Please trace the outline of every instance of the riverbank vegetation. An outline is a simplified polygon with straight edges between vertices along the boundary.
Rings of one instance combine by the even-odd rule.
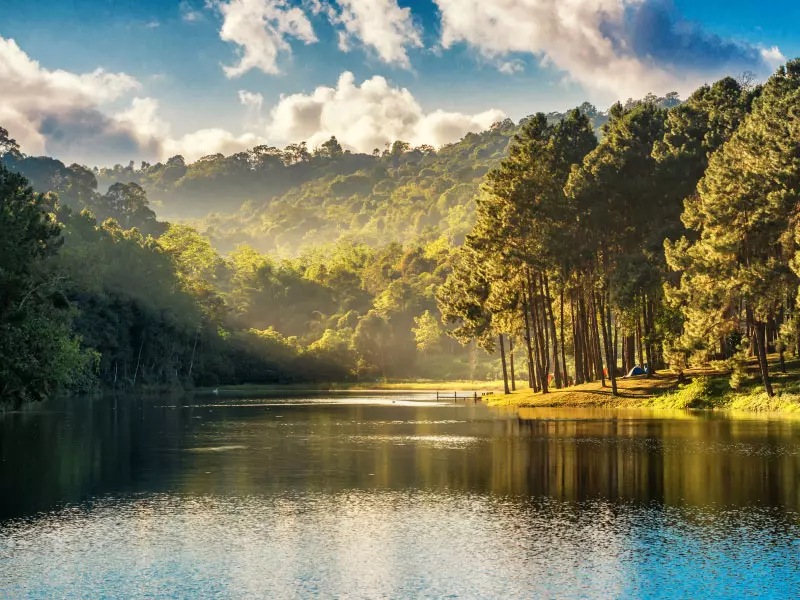
[[[780,379],[788,358],[800,354],[798,196],[800,188],[800,62],[791,61],[762,85],[729,78],[702,87],[681,103],[674,94],[618,104],[604,113],[587,104],[567,113],[537,114],[516,123],[508,120],[440,149],[397,142],[369,155],[349,153],[333,138],[315,150],[298,143],[283,149],[260,147],[232,156],[212,155],[189,165],[179,156],[162,163],[100,169],[23,155],[8,131],[0,129],[0,265],[0,396],[12,406],[60,391],[191,389],[197,386],[368,383],[386,379],[501,380],[509,393],[519,381],[540,395],[592,388],[623,399],[630,385],[619,377],[637,366],[677,379],[712,364],[733,393],[749,393],[747,367],[754,360],[767,399],[790,390]]]

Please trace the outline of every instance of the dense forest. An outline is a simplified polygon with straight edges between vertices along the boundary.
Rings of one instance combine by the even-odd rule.
[[[536,114],[516,123],[508,120],[442,148],[412,147],[400,140],[369,155],[346,152],[334,137],[315,150],[302,143],[280,149],[262,146],[231,156],[213,155],[188,165],[180,155],[163,163],[101,169],[23,155],[8,131],[0,128],[0,394],[12,406],[60,391],[187,388],[242,383],[277,383],[411,377],[480,379],[503,377],[512,388],[517,374],[537,391],[599,379],[616,393],[616,376],[636,365],[681,370],[690,364],[725,361],[737,386],[748,355],[758,356],[766,392],[772,394],[766,353],[797,349],[798,240],[796,215],[800,202],[800,62],[792,61],[761,86],[728,78],[700,88],[683,103],[673,94],[619,104],[602,113],[587,103],[569,113]]]
[[[526,122],[507,159],[488,175],[485,191],[477,200],[477,222],[452,260],[453,271],[437,294],[445,319],[456,325],[453,332],[460,340],[477,339],[487,350],[498,344],[503,354],[505,339],[524,339],[530,386],[546,393],[549,387],[599,380],[617,395],[616,377],[638,364],[648,371],[668,366],[680,373],[687,365],[721,361],[731,372],[731,387],[740,386],[748,356],[757,357],[766,394],[773,396],[767,353],[778,352],[782,369],[786,348],[798,353],[798,213],[800,202],[800,61],[791,61],[760,87],[727,78],[699,89],[684,103],[666,110],[647,100],[630,107],[613,106],[599,142],[587,117],[576,110],[554,126],[542,114]]]

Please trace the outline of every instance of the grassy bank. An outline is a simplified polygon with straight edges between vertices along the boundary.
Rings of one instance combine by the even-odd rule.
[[[787,373],[779,373],[777,357],[771,357],[770,371],[773,376],[774,397],[770,399],[763,390],[756,363],[748,364],[748,377],[736,392],[731,388],[729,382],[730,375],[726,371],[710,369],[695,369],[684,372],[686,383],[680,385],[676,374],[666,371],[661,371],[648,378],[643,376],[627,379],[618,379],[618,396],[613,397],[609,383],[604,387],[598,382],[580,385],[560,390],[554,389],[547,394],[534,393],[530,390],[520,390],[509,395],[495,394],[487,397],[486,402],[492,406],[539,407],[572,407],[686,409],[711,409],[756,412],[771,412],[800,413],[800,360],[786,361]]]

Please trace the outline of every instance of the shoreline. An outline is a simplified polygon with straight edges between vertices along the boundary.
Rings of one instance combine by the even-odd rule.
[[[660,371],[651,375],[617,379],[618,395],[612,396],[610,383],[593,382],[560,389],[552,389],[546,394],[528,389],[526,380],[517,380],[517,390],[505,396],[502,381],[406,380],[357,382],[268,384],[264,385],[250,384],[196,388],[192,390],[141,390],[137,393],[129,391],[121,395],[147,396],[166,393],[181,396],[222,396],[229,397],[322,395],[327,394],[400,394],[404,392],[440,394],[444,400],[448,394],[473,394],[487,406],[514,409],[558,408],[687,410],[700,412],[729,411],[748,413],[800,414],[800,358],[786,361],[787,373],[778,372],[777,365],[771,365],[776,395],[770,399],[764,392],[754,367],[749,368],[750,376],[738,391],[731,390],[729,383],[729,373],[715,368],[691,369],[684,372],[684,384],[679,384],[677,375],[669,371]],[[0,415],[23,410],[0,405]]]
[[[612,396],[610,383],[593,382],[560,389],[551,389],[547,395],[527,389],[527,381],[517,379],[517,390],[507,395],[503,394],[503,381],[404,380],[316,384],[287,384],[222,386],[218,388],[200,388],[188,393],[202,395],[214,394],[214,389],[221,395],[287,394],[392,393],[412,392],[431,393],[475,392],[483,403],[490,407],[519,408],[571,408],[638,409],[711,411],[729,411],[755,413],[800,414],[800,357],[786,361],[787,373],[778,373],[777,356],[771,356],[771,366],[776,394],[770,399],[763,390],[755,363],[748,366],[749,376],[738,391],[731,390],[729,383],[730,374],[724,369],[710,367],[684,370],[684,383],[680,385],[677,373],[665,370],[647,376],[617,377],[618,396]]]
[[[488,406],[515,408],[593,408],[626,409],[690,410],[699,412],[727,411],[761,413],[800,414],[800,378],[794,369],[786,373],[776,373],[773,377],[773,384],[777,392],[771,399],[764,391],[758,378],[752,378],[736,392],[729,387],[729,373],[711,369],[698,369],[685,372],[685,383],[679,385],[677,375],[667,371],[661,371],[648,377],[617,378],[618,395],[613,397],[609,381],[604,387],[599,381],[560,389],[552,389],[546,394],[528,389],[515,391],[508,395],[497,393],[482,398]]]
[[[455,381],[416,380],[412,381],[394,381],[382,382],[378,381],[353,383],[297,384],[270,384],[266,385],[248,384],[197,388],[187,392],[200,395],[213,394],[216,389],[220,394],[257,393],[307,393],[311,394],[328,393],[362,393],[411,391],[416,392],[444,393],[451,392],[495,392],[503,389],[503,381]]]

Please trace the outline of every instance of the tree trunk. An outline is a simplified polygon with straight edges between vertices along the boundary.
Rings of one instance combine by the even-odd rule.
[[[636,343],[638,355],[639,363],[638,363],[641,368],[645,367],[644,366],[643,350],[642,333],[642,328],[640,316],[641,315],[637,314],[636,325]]]
[[[578,329],[574,301],[572,297],[570,297],[570,308],[573,339],[573,353],[575,372],[575,384],[578,385],[584,383],[583,373],[582,344],[579,340],[580,336]]]
[[[795,357],[800,357],[800,315],[797,314],[797,310],[795,310],[795,316],[794,314],[796,325],[796,335],[797,341],[795,349]]]
[[[144,341],[144,334],[142,334],[142,338],[138,354],[136,366],[133,377],[133,387],[135,387],[139,370],[142,352]]]
[[[509,386],[507,369],[506,364],[506,359],[504,345],[503,334],[499,334],[499,344],[501,357],[503,377],[504,381],[504,392],[507,396],[510,393]]]
[[[645,351],[645,356],[647,368],[645,369],[646,377],[649,377],[653,369],[651,346],[649,338],[650,334],[648,326],[649,324],[647,306],[647,297],[643,295],[642,300],[644,338],[643,343]]]
[[[529,297],[529,302],[531,309],[531,320],[534,350],[535,364],[539,382],[539,388],[543,394],[548,392],[548,384],[545,357],[547,351],[543,352],[544,347],[541,334],[538,315],[538,310],[535,291],[532,277],[529,268],[526,273]]]
[[[776,344],[779,348],[780,368],[782,373],[786,373],[785,356],[785,345],[780,338],[780,330],[784,322],[785,318],[784,306],[780,306],[779,312],[775,326],[776,332]]]
[[[543,337],[543,354],[546,360],[545,369],[548,379],[549,385],[549,375],[551,370],[550,355],[550,331],[548,321],[547,300],[544,291],[543,278],[537,277],[538,296],[541,301],[541,307],[537,306],[540,316],[539,323],[540,329],[540,333]]]
[[[602,332],[605,349],[607,369],[612,388],[612,395],[617,396],[616,374],[615,373],[616,367],[613,350],[611,346],[610,332],[611,326],[611,315],[610,302],[601,296],[598,298],[600,306],[600,313],[602,325]]]
[[[592,289],[591,296],[591,319],[594,351],[596,368],[600,378],[602,387],[605,387],[605,376],[602,365],[602,356],[600,348],[600,338],[597,315],[597,307],[595,301],[595,295]]]
[[[748,356],[749,357],[755,356],[757,353],[757,346],[753,324],[752,312],[748,307],[746,310],[746,329],[747,335],[749,339]]]
[[[563,283],[560,292],[560,333],[561,353],[561,357],[563,373],[564,386],[569,387],[569,380],[566,360],[565,355],[565,346],[564,323],[564,296]]]
[[[531,298],[533,329],[536,344],[537,366],[542,394],[546,394],[549,390],[549,386],[547,364],[547,349],[542,334],[537,303],[534,291],[533,281],[529,273],[528,280]]]
[[[766,350],[766,327],[764,322],[752,319],[752,310],[748,307],[754,327],[756,350],[758,355],[759,365],[762,377],[762,381],[766,392],[769,397],[773,397],[774,395],[769,374]]]
[[[630,371],[635,365],[636,340],[636,336],[634,334],[630,334],[625,338],[626,342],[625,365],[625,371],[627,375]]]
[[[515,375],[514,358],[514,336],[509,334],[509,355],[511,382],[511,390],[516,391]]]
[[[650,370],[651,374],[654,373],[663,366],[661,358],[661,346],[653,343],[653,337],[655,333],[655,301],[653,297],[648,296],[647,307],[648,305],[648,336],[646,339],[649,350]]]
[[[584,382],[593,381],[599,377],[592,377],[596,363],[594,362],[589,341],[590,340],[588,319],[585,300],[583,295],[579,295],[579,314],[581,337],[581,343],[583,347],[583,358]]]
[[[531,334],[529,312],[529,302],[527,294],[523,288],[523,311],[525,326],[525,339],[527,348],[528,372],[529,386],[534,392],[538,391],[538,387],[536,383],[536,377],[534,369],[534,362],[531,341]]]
[[[194,340],[190,362],[188,373],[188,380],[191,385],[192,379],[191,381],[195,355],[200,327],[198,326],[195,332]]]
[[[559,361],[559,353],[558,340],[552,306],[552,300],[549,289],[549,281],[545,274],[543,277],[545,293],[545,299],[549,314],[550,326],[550,331],[552,342],[554,375],[556,388],[563,388],[562,379],[562,373]]]

